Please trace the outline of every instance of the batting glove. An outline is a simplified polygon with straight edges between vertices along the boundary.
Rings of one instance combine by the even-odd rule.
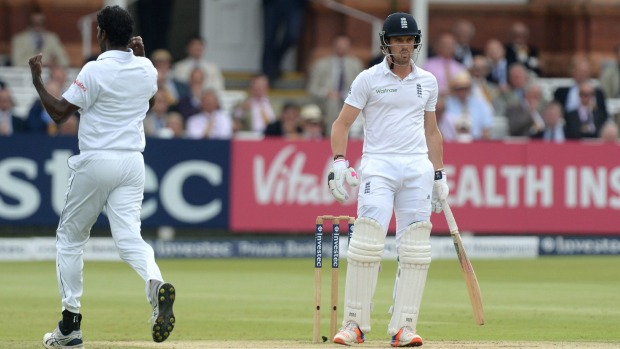
[[[431,203],[432,207],[432,211],[436,213],[441,213],[443,209],[442,202],[446,200],[449,193],[449,189],[447,184],[446,175],[442,168],[439,170],[435,171],[435,178],[433,186],[432,198]]]
[[[355,187],[359,185],[359,180],[356,172],[354,168],[348,166],[349,162],[342,158],[337,158],[334,162],[328,176],[328,184],[331,192],[335,199],[340,202],[343,203],[350,197],[344,187],[345,180],[350,186]]]

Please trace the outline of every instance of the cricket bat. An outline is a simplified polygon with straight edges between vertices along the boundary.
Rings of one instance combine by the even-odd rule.
[[[445,199],[442,203],[444,214],[449,228],[464,277],[473,311],[475,322],[479,325],[484,325],[484,314],[480,288],[473,268],[464,248],[456,222],[452,212],[447,202]]]

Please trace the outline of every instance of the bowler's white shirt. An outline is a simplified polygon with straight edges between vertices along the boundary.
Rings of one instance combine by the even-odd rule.
[[[386,59],[384,61],[360,73],[354,81],[345,103],[362,110],[365,117],[364,128],[364,154],[428,154],[424,126],[424,111],[434,112],[438,94],[438,87],[436,78],[430,73],[418,67],[412,62],[412,72],[403,81],[389,69]]]
[[[80,119],[78,135],[79,141],[79,147],[81,151],[94,150],[120,150],[143,151],[145,146],[145,139],[143,121],[149,108],[148,100],[157,92],[157,72],[150,60],[144,57],[136,57],[131,50],[127,51],[111,50],[100,54],[96,61],[87,63],[79,73],[76,79],[63,96],[68,102],[79,107]]]

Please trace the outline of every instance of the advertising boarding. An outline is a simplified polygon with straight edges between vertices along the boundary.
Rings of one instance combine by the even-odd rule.
[[[220,141],[148,139],[144,155],[146,167],[146,184],[142,209],[143,227],[163,226],[224,229],[240,233],[313,233],[317,215],[356,215],[357,188],[348,188],[351,198],[344,204],[338,203],[329,192],[327,178],[332,162],[329,140],[317,141],[289,141],[277,139]],[[620,202],[620,145],[589,142],[554,144],[532,141],[516,142],[489,141],[485,142],[444,144],[444,163],[450,190],[449,200],[461,232],[492,235],[559,235],[620,236],[619,214]],[[56,226],[62,209],[70,171],[66,161],[77,152],[77,139],[31,135],[16,135],[0,139],[0,225]],[[362,142],[351,139],[347,149],[347,160],[361,173]],[[443,214],[432,214],[433,234],[448,234]],[[568,242],[554,240],[563,252]],[[108,223],[103,214],[98,223]]]
[[[620,234],[618,219],[620,207],[620,145],[589,142],[554,144],[532,141],[490,142],[444,143],[444,161],[450,192],[449,201],[460,229],[478,234]],[[243,232],[251,231],[280,232],[312,231],[316,215],[356,215],[356,191],[349,189],[352,198],[344,205],[335,201],[329,192],[326,180],[332,161],[329,142],[288,142],[275,140],[258,142],[237,141],[233,143],[231,222],[231,230]],[[362,145],[360,141],[350,141],[347,150],[347,159],[360,172],[364,172],[359,167]],[[442,214],[432,214],[433,233],[449,233]]]
[[[146,169],[145,191],[141,214],[143,226],[196,226],[210,228],[228,228],[230,141],[203,141],[148,139],[144,154]],[[56,226],[64,204],[64,197],[70,173],[67,162],[70,157],[78,153],[77,139],[73,137],[48,137],[44,135],[15,135],[9,138],[0,137],[0,225],[11,225]],[[103,213],[98,222],[108,222]]]

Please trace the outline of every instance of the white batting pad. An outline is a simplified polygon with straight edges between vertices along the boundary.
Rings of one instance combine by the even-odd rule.
[[[399,264],[394,292],[394,304],[392,310],[392,317],[388,327],[388,332],[390,336],[394,336],[403,326],[409,326],[415,331],[419,312],[419,309],[431,260],[430,234],[432,226],[430,222],[416,222],[408,227],[403,233],[398,251]]]
[[[386,233],[381,225],[377,221],[364,217],[356,219],[353,235],[349,245],[347,257],[348,264],[347,267],[345,293],[343,326],[350,321],[356,322],[362,331],[366,333],[370,331],[370,314],[372,307],[372,300],[376,286],[380,264],[383,253]]]

